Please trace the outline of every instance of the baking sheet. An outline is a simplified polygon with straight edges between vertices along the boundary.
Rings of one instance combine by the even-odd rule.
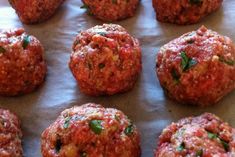
[[[0,107],[9,109],[17,114],[22,121],[24,157],[41,157],[40,148],[40,134],[49,124],[53,122],[61,111],[76,104],[79,105],[89,102],[100,103],[107,107],[114,107],[121,110],[133,120],[141,132],[142,157],[153,157],[153,151],[156,146],[156,139],[166,125],[183,117],[200,114],[204,112],[211,112],[216,114],[228,122],[235,127],[235,92],[232,92],[216,105],[211,107],[201,108],[177,104],[169,100],[165,97],[155,74],[155,56],[160,47],[164,44],[186,32],[196,29],[202,25],[231,37],[235,41],[235,0],[225,0],[222,7],[216,12],[206,18],[198,24],[186,26],[179,26],[171,24],[160,23],[155,20],[155,14],[150,0],[142,0],[135,17],[122,21],[116,23],[121,25],[127,29],[131,34],[140,40],[142,47],[142,52],[143,70],[135,87],[132,91],[122,94],[106,97],[92,97],[82,94],[77,87],[76,83],[67,65],[68,63],[72,43],[77,33],[81,30],[87,29],[98,24],[103,23],[87,15],[84,10],[79,7],[83,5],[80,0],[68,0],[50,20],[41,24],[33,25],[22,25],[15,13],[6,0],[0,0],[0,29],[19,27],[24,27],[28,33],[34,35],[41,41],[45,48],[45,56],[48,67],[48,71],[46,80],[43,86],[36,91],[30,94],[18,97],[0,97]]]

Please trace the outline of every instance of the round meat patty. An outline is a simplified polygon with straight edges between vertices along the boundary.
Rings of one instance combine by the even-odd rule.
[[[101,20],[110,22],[124,19],[134,16],[135,13],[140,0],[98,0],[82,0],[84,4],[85,5],[80,8],[84,8],[87,9],[88,14],[93,15],[97,18]]]
[[[199,22],[202,18],[215,11],[222,5],[223,0],[152,0],[154,9],[155,9],[157,19],[162,22],[166,22],[184,25],[185,24],[191,24]]]
[[[21,143],[22,133],[20,127],[20,123],[16,115],[7,110],[1,109],[0,110],[0,151],[0,156],[3,157],[23,157],[23,152]]]
[[[163,46],[157,56],[156,72],[162,87],[167,95],[180,103],[187,104],[192,104],[204,106],[214,104],[220,100],[224,96],[230,92],[235,88],[235,47],[230,38],[221,35],[202,26],[202,27],[195,31],[187,33]]]
[[[173,123],[164,129],[162,133],[159,138],[158,148],[157,148],[155,153],[155,157],[231,157],[235,156],[235,129],[231,127],[228,123],[223,122],[220,118],[214,115],[209,113],[205,113],[197,117],[192,117],[186,118],[181,120],[176,123]]]
[[[28,93],[32,91],[37,87],[43,83],[45,77],[46,71],[46,65],[43,58],[44,49],[38,40],[34,37],[26,34],[23,29],[16,29],[12,30],[4,31],[0,32],[0,95],[13,96]]]
[[[136,81],[141,70],[141,51],[140,46],[138,40],[129,35],[124,28],[118,25],[112,24],[106,24],[100,25],[81,32],[77,37],[73,45],[73,51],[71,55],[69,64],[70,68],[80,87],[81,91],[87,94],[92,95],[110,95],[130,90],[134,85]]]
[[[140,137],[136,127],[127,116],[120,111],[112,108],[105,108],[100,105],[89,103],[88,104],[73,107],[62,112],[55,122],[48,127],[42,134],[41,141],[41,150],[43,157],[140,157]]]
[[[8,0],[9,2],[16,11],[21,21],[26,24],[32,24],[42,22],[50,18],[56,11],[59,7],[65,0]]]

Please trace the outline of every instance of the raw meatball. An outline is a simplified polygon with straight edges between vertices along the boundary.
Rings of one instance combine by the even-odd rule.
[[[42,134],[41,143],[41,149],[43,157],[140,157],[140,139],[139,134],[136,127],[127,116],[120,111],[112,108],[105,108],[100,105],[89,103],[87,104],[73,107],[62,112],[55,122],[48,127]]]
[[[164,22],[174,23],[183,25],[186,24],[191,24],[199,22],[202,18],[215,11],[222,5],[223,0],[152,0],[153,4],[153,6],[156,12],[156,16],[159,21]]]
[[[77,37],[73,45],[73,49],[70,60],[69,66],[80,87],[81,91],[87,94],[92,95],[110,95],[130,90],[134,85],[141,70],[141,51],[140,46],[138,40],[129,35],[124,28],[118,25],[112,24],[106,24],[100,25],[81,32]]]
[[[20,127],[20,123],[16,115],[7,110],[1,109],[0,110],[0,151],[0,156],[3,157],[23,157],[23,152],[21,143],[22,133]]]
[[[167,95],[180,103],[201,105],[202,106],[214,104],[220,100],[224,96],[230,92],[235,88],[235,47],[230,38],[221,35],[202,26],[202,27],[195,31],[187,33],[163,46],[157,56],[156,72],[162,87]]]
[[[46,65],[44,61],[43,56],[44,51],[42,46],[38,40],[34,37],[26,34],[23,29],[16,29],[10,30],[0,32],[0,95],[13,96],[28,93],[33,91],[37,87],[43,83],[45,77],[46,71]]]
[[[93,15],[97,18],[102,20],[112,22],[110,21],[115,21],[125,19],[134,16],[135,13],[140,0],[82,0],[84,4],[85,5],[81,7],[87,9],[88,14]]]
[[[172,124],[165,128],[160,136],[158,146],[155,153],[155,157],[213,157],[231,157],[235,156],[235,129],[231,127],[228,123],[223,122],[221,119],[214,115],[209,113],[205,113],[197,117],[192,117],[186,118],[181,120],[176,123],[172,123]]]
[[[32,24],[42,22],[50,18],[56,11],[59,7],[65,0],[8,0],[9,2],[16,11],[21,21],[26,24]]]

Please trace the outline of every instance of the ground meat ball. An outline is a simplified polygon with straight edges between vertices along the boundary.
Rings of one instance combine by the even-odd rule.
[[[191,24],[199,22],[202,18],[215,11],[220,7],[223,1],[224,0],[152,0],[154,9],[155,9],[156,13],[157,19],[162,22],[166,22],[180,24]]]
[[[4,31],[0,32],[0,95],[13,96],[30,92],[43,83],[46,71],[46,66],[42,56],[44,51],[42,46],[38,40],[34,37],[26,34],[23,29],[17,29],[13,30]]]
[[[93,15],[97,18],[100,19],[104,21],[110,21],[108,22],[115,21],[125,19],[129,17],[133,17],[136,10],[140,0],[82,0],[84,4],[85,5],[81,8],[86,8],[88,13],[88,14]]]
[[[120,111],[112,108],[105,108],[100,105],[89,103],[87,104],[73,107],[62,112],[55,122],[46,129],[42,134],[41,145],[41,149],[43,157],[140,157],[140,139],[139,134],[136,127],[127,116]]]
[[[117,93],[123,92],[131,89],[134,85],[141,70],[141,51],[138,40],[129,35],[124,28],[118,25],[112,24],[103,24],[105,25],[96,26],[92,28],[82,32],[77,36],[75,41],[73,45],[73,51],[71,55],[69,66],[80,87],[81,91],[87,94],[92,95],[111,95]]]
[[[9,2],[16,11],[21,21],[26,24],[30,24],[42,22],[48,19],[55,13],[58,8],[65,0],[8,0]]]
[[[23,152],[21,144],[22,133],[20,127],[20,123],[16,115],[7,110],[0,109],[0,156],[3,157],[23,157]]]
[[[202,26],[201,28],[195,31],[185,34],[163,46],[157,56],[156,71],[161,85],[168,96],[173,99],[181,103],[190,104],[194,104],[203,106],[213,104],[217,102],[224,96],[230,92],[235,88],[235,47],[230,38],[221,35]]]
[[[231,157],[235,156],[235,129],[231,127],[228,123],[223,122],[220,118],[214,115],[209,113],[205,113],[197,117],[192,117],[186,118],[181,120],[176,123],[173,123],[164,129],[162,133],[159,138],[159,143],[155,153],[155,157],[213,157]]]

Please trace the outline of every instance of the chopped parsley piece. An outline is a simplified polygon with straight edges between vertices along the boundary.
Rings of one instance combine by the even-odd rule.
[[[115,121],[116,119],[119,123],[120,120],[120,117],[119,116],[115,114]]]
[[[190,0],[188,1],[192,4],[197,4],[198,5],[202,3],[204,1],[202,0]]]
[[[223,146],[226,151],[230,150],[229,149],[229,144],[225,141],[222,139],[218,137],[218,135],[210,132],[206,132],[208,133],[208,138],[213,139],[218,139]]]
[[[209,132],[207,132],[208,136],[208,138],[213,139],[217,138],[218,136],[216,134]]]
[[[131,124],[125,128],[124,133],[129,136],[130,135],[132,134],[134,130],[133,131],[134,127],[133,129],[133,124]]]
[[[96,33],[102,36],[105,36],[106,34],[106,32],[98,32]]]
[[[180,54],[182,59],[181,64],[183,70],[185,70],[186,69],[188,65],[189,59],[185,53],[186,52],[181,52],[181,54]]]
[[[234,65],[235,63],[233,60],[229,60],[225,62],[226,64],[230,65]]]
[[[220,141],[226,151],[229,151],[229,144],[223,140],[221,138]]]
[[[3,53],[7,51],[1,46],[0,47],[0,53]]]
[[[196,157],[202,157],[203,155],[203,149],[201,149],[196,152]]]
[[[219,61],[229,65],[232,66],[235,64],[235,61],[231,60],[226,60],[222,57],[220,55],[219,60]]]
[[[71,117],[66,117],[65,120],[63,127],[66,129],[66,127],[67,129],[70,123]]]
[[[92,131],[96,134],[100,134],[101,133],[103,129],[101,124],[102,122],[102,120],[92,120],[89,122],[89,126]]]
[[[30,36],[28,35],[26,36],[24,36],[23,41],[23,45],[22,45],[25,50],[30,42]]]
[[[181,64],[182,70],[185,71],[189,69],[193,66],[197,64],[197,61],[193,59],[188,57],[185,52],[182,51],[181,54],[180,53],[182,59]]]
[[[61,148],[62,144],[62,143],[60,139],[58,139],[56,140],[55,149],[58,154]]]
[[[105,66],[105,64],[103,63],[101,63],[98,65],[100,69],[103,69]]]
[[[183,142],[175,149],[180,152],[184,150],[185,148],[185,143]]]
[[[176,82],[177,83],[179,83],[180,75],[177,71],[176,69],[172,69],[171,71],[171,75]]]

